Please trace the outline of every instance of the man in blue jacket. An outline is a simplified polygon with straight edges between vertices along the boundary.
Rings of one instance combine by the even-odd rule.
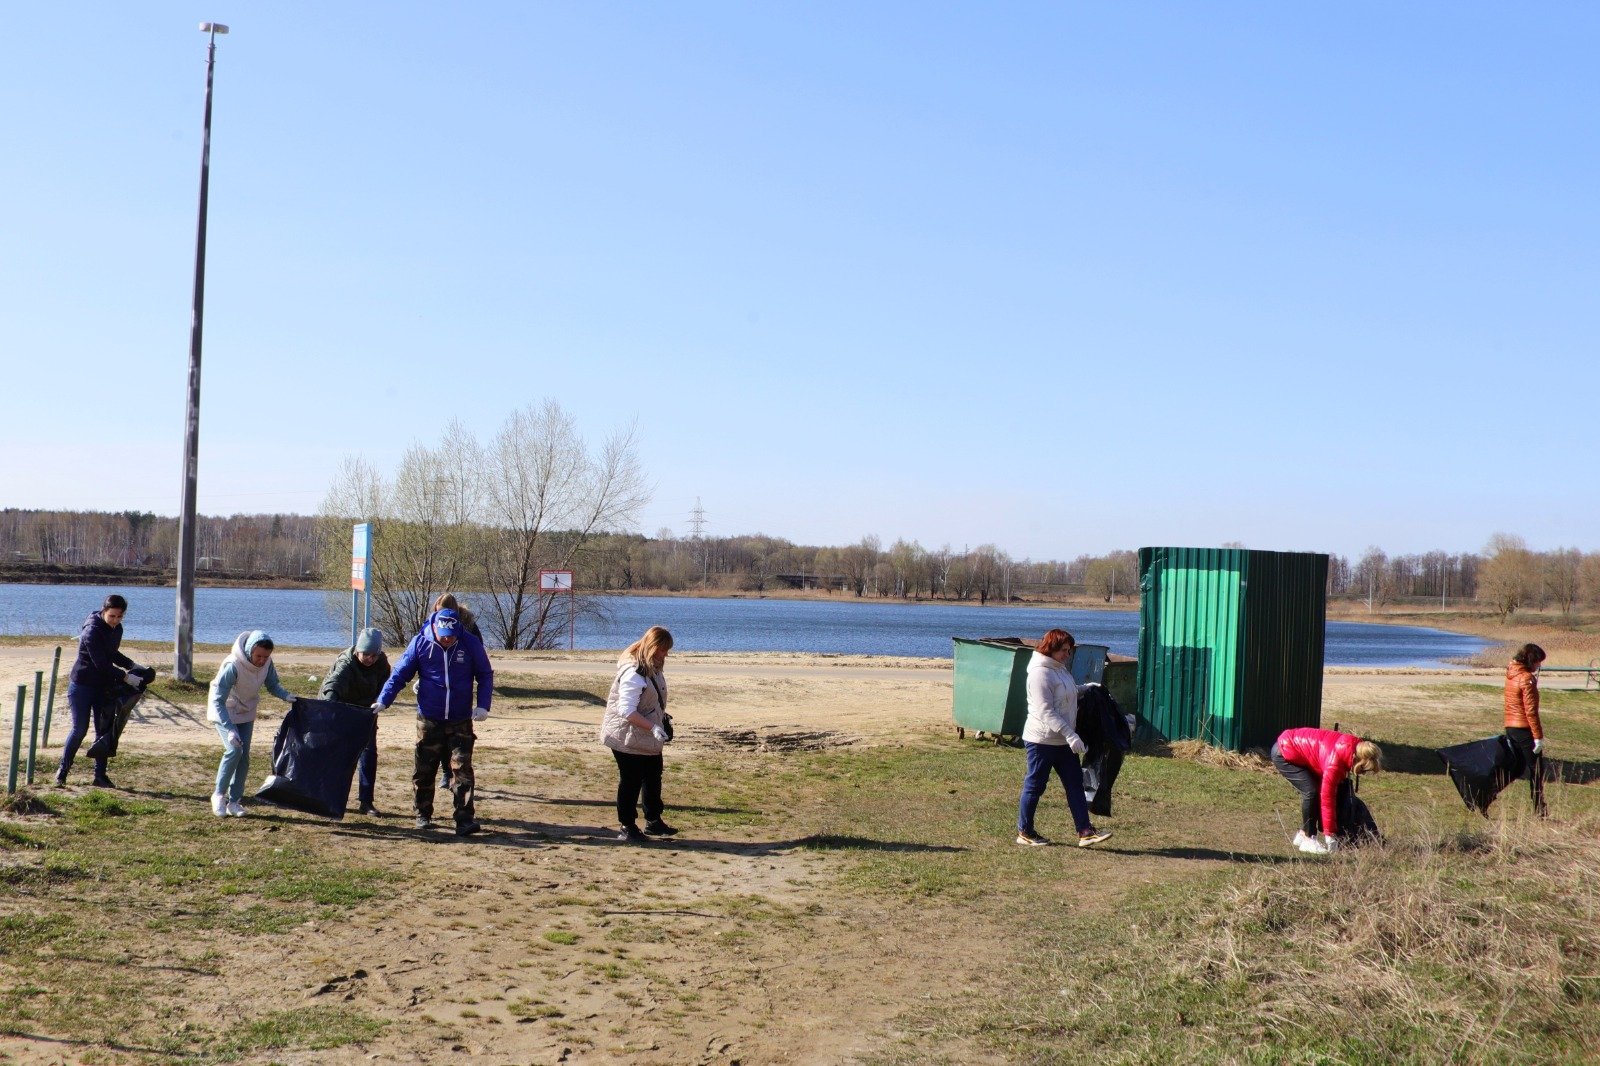
[[[432,828],[434,784],[440,763],[447,760],[452,772],[455,833],[465,837],[482,829],[475,819],[474,778],[471,760],[474,741],[473,723],[487,719],[491,703],[493,672],[482,641],[463,628],[456,611],[447,608],[435,612],[408,645],[373,706],[374,712],[389,708],[399,691],[415,677],[417,681],[418,731],[414,762],[413,785],[417,829]]]

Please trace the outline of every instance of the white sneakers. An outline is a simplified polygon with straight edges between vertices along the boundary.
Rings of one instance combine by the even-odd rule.
[[[1320,837],[1309,836],[1302,830],[1297,832],[1292,841],[1293,845],[1302,853],[1324,855],[1333,853],[1338,850],[1338,842],[1336,838],[1325,835]]]
[[[211,798],[211,808],[215,816],[220,818],[226,816],[243,817],[247,813],[244,807],[237,801],[229,800],[225,793],[216,793]]]

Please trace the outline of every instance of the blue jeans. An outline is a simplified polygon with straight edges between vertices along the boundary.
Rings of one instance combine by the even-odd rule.
[[[369,806],[373,804],[377,758],[377,716],[373,714],[372,734],[368,744],[359,757],[357,769],[358,775],[358,803],[362,806]]]
[[[1027,742],[1026,747],[1026,770],[1019,801],[1018,830],[1022,833],[1034,834],[1034,819],[1038,804],[1048,785],[1052,769],[1061,778],[1077,832],[1081,835],[1092,829],[1083,788],[1081,764],[1077,755],[1066,745],[1052,745]]]
[[[224,750],[219,766],[214,791],[215,795],[225,793],[235,802],[242,801],[249,766],[251,742],[255,722],[236,723],[216,723],[216,729],[223,742]],[[228,738],[233,731],[237,731],[242,742],[238,749],[228,746]]]
[[[67,701],[71,714],[71,727],[65,740],[56,775],[57,781],[64,782],[81,744],[88,734],[94,702],[99,694],[94,690],[75,684],[68,684]],[[101,758],[95,760],[95,775],[96,779],[105,777],[107,761]]]

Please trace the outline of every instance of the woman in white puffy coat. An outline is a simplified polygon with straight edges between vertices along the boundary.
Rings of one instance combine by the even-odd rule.
[[[662,668],[674,641],[668,629],[655,625],[620,655],[617,673],[610,688],[600,730],[600,740],[612,750],[620,773],[615,806],[621,829],[617,839],[635,843],[646,841],[646,835],[673,836],[678,831],[663,821],[664,807],[661,796],[664,745],[670,740],[666,681]],[[642,833],[636,821],[641,793],[646,824]]]

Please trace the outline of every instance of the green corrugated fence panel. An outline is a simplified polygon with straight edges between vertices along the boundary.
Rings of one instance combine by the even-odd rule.
[[[1247,656],[1244,725],[1235,748],[1269,747],[1283,729],[1319,724],[1326,634],[1325,600],[1327,556],[1313,553],[1256,552],[1251,565],[1251,590],[1246,599],[1245,647]]]
[[[1139,554],[1142,595],[1138,695],[1140,714],[1168,739],[1196,739],[1234,750],[1268,745],[1284,727],[1315,723],[1319,717],[1325,613],[1326,555],[1234,549],[1143,548]]]

